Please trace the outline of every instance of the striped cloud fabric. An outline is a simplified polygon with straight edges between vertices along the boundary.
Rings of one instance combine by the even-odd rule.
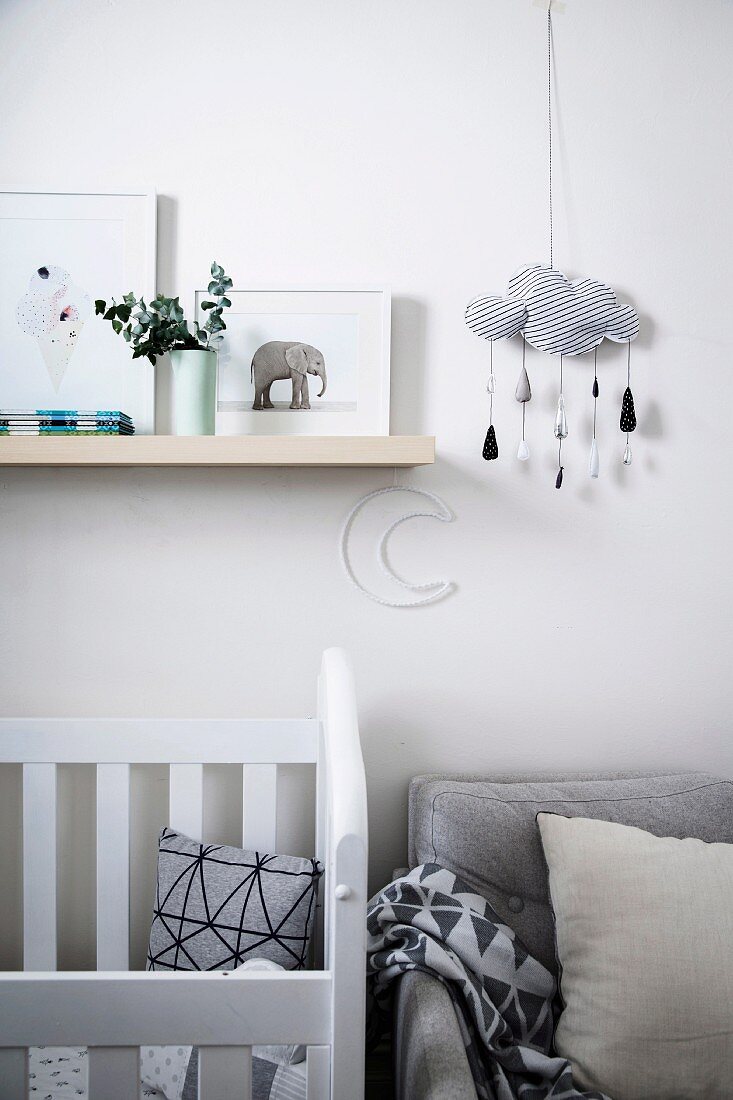
[[[563,273],[553,268],[537,264],[523,267],[510,279],[507,297],[479,296],[469,303],[465,316],[467,326],[478,335],[488,340],[508,338],[521,332],[529,344],[539,350],[553,354],[575,355],[587,352],[598,346],[605,337],[617,342],[626,342],[635,338],[639,330],[638,316],[631,305],[617,303],[614,291],[608,286],[595,280],[585,278],[570,282]]]
[[[509,338],[521,331],[527,319],[527,311],[524,302],[505,299],[498,296],[476,297],[468,306],[465,315],[467,325],[477,334],[491,340]]]

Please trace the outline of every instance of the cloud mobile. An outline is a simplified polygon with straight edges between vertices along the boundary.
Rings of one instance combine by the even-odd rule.
[[[552,15],[550,2],[547,13],[547,51],[549,264],[537,263],[523,266],[510,278],[506,295],[480,295],[471,300],[465,310],[465,322],[472,331],[490,343],[490,373],[487,385],[490,401],[489,425],[482,452],[484,460],[494,460],[500,456],[493,419],[495,380],[493,368],[493,342],[522,335],[522,370],[515,395],[522,408],[522,436],[516,456],[524,462],[530,457],[525,435],[526,404],[531,400],[531,390],[526,369],[526,343],[547,354],[560,356],[560,383],[554,431],[558,444],[558,467],[555,484],[558,490],[563,484],[562,444],[568,433],[563,386],[563,358],[594,351],[593,412],[593,433],[589,462],[589,477],[598,479],[600,467],[596,435],[596,414],[599,391],[597,375],[597,349],[605,338],[628,345],[626,390],[623,397],[620,428],[627,435],[623,463],[630,466],[632,458],[628,434],[636,428],[636,417],[630,383],[630,343],[639,333],[639,320],[635,309],[629,304],[619,304],[611,287],[594,279],[582,278],[571,281],[553,263],[552,166]]]

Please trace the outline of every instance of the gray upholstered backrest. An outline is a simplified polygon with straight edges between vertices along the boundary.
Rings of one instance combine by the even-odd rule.
[[[596,818],[637,826],[659,836],[694,837],[707,841],[733,842],[733,781],[699,773],[675,775],[555,778],[510,777],[491,779],[486,777],[430,775],[417,777],[411,781],[409,801],[409,866],[436,861],[465,879],[490,902],[502,919],[514,929],[530,951],[556,974],[553,919],[549,904],[546,868],[535,818],[540,809],[569,816]]]

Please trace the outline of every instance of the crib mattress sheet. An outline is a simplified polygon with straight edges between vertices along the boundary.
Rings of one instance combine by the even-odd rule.
[[[28,1049],[29,1100],[88,1100],[88,1057],[86,1048],[39,1047]],[[291,1065],[274,1064],[256,1057],[253,1078],[253,1100],[306,1100],[306,1063]],[[186,1067],[191,1048],[172,1048],[170,1058],[157,1056],[163,1048],[157,1048],[155,1061],[160,1063],[163,1072],[168,1074],[165,1091],[141,1081],[139,1100],[186,1100],[190,1092],[196,1094],[195,1076],[190,1082],[192,1089],[186,1089]],[[152,1055],[152,1048],[141,1048],[143,1066],[147,1055]]]
[[[29,1092],[29,1100],[81,1100],[88,1097],[88,1057],[86,1048],[45,1047],[29,1048],[28,1066]],[[141,1082],[140,1091],[140,1100],[166,1100],[165,1093]]]

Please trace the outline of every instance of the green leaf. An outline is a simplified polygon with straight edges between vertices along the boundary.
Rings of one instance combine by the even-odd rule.
[[[103,314],[106,310],[106,302],[103,300],[95,300],[95,315]]]
[[[220,309],[225,308],[229,308],[233,305],[231,301],[228,297],[224,296],[220,299],[219,304]]]
[[[123,327],[122,322],[117,320],[112,320],[112,327],[116,334],[120,334]]]
[[[116,307],[113,305],[111,305],[104,315],[103,319],[108,320],[114,320],[116,315]]]
[[[144,334],[144,328],[139,324],[135,324],[132,328],[132,334],[136,336],[140,336]]]
[[[203,311],[207,311],[211,309],[215,308],[216,303],[212,301],[206,300],[201,303],[201,308]]]
[[[220,281],[222,286],[227,290],[232,288],[233,282],[231,278],[225,275]]]
[[[131,307],[128,305],[121,305],[116,308],[117,315],[123,322],[127,322],[131,315]]]
[[[128,294],[124,295],[123,300],[128,305],[132,306],[136,304],[136,298],[134,292],[129,292]]]
[[[131,340],[131,332],[129,328],[125,328],[122,333],[124,340],[129,343]]]

